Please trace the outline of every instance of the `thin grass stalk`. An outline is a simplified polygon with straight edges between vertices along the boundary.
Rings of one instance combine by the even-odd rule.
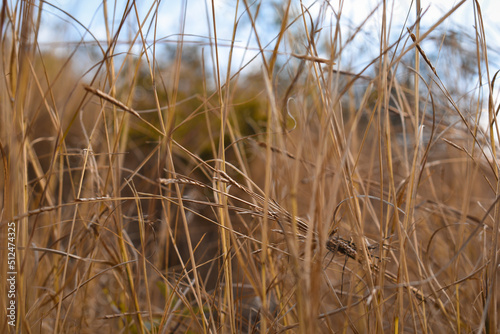
[[[29,90],[32,84],[30,73],[30,63],[32,62],[34,50],[31,46],[32,38],[35,31],[33,6],[28,3],[24,2],[19,4],[19,15],[16,21],[18,26],[13,21],[15,32],[12,37],[13,46],[11,62],[13,71],[9,74],[12,76],[14,85],[10,87],[14,97],[12,123],[7,123],[3,125],[12,124],[11,132],[8,141],[10,148],[9,166],[11,179],[7,179],[12,188],[12,192],[3,196],[12,197],[12,203],[7,203],[7,214],[27,212],[29,207],[28,180],[28,158],[27,154],[29,145],[26,136],[27,132],[25,115],[27,111],[29,99]],[[30,300],[28,292],[32,267],[32,260],[28,250],[29,230],[28,221],[26,217],[17,224],[17,237],[15,241],[16,253],[16,270],[8,270],[17,272],[16,278],[17,324],[20,328],[28,328],[29,326],[26,318],[26,314]]]
[[[225,282],[224,287],[224,303],[220,315],[222,324],[229,322],[230,333],[236,333],[236,321],[234,313],[234,299],[232,285],[232,272],[231,239],[229,233],[224,227],[230,228],[231,226],[227,209],[227,198],[221,194],[226,192],[226,184],[217,181],[217,189],[220,193],[214,194],[217,199],[217,203],[221,205],[218,210],[218,220],[224,228],[220,230],[222,252],[223,256],[223,274]],[[214,39],[214,63],[215,70],[217,95],[220,111],[219,142],[217,153],[217,168],[224,172],[226,168],[225,165],[226,161],[225,156],[225,138],[228,114],[228,106],[225,105],[223,96],[220,70],[219,49],[216,19],[215,3],[211,0],[211,10]]]

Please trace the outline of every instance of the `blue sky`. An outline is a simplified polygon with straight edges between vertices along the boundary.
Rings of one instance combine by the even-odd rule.
[[[172,43],[178,39],[181,31],[181,20],[184,8],[189,14],[185,16],[184,40],[189,43],[206,43],[213,34],[212,21],[206,15],[211,16],[211,1],[199,0],[179,1],[162,1],[159,6],[159,15],[157,31],[157,39]],[[359,26],[374,8],[379,7],[372,18],[365,23],[362,33],[357,36],[356,43],[365,47],[373,45],[374,56],[378,50],[381,15],[380,1],[370,0],[345,1],[340,23],[345,37],[354,29]],[[57,42],[79,41],[82,37],[87,41],[92,41],[92,37],[74,20],[64,13],[45,4],[45,11],[40,40],[42,44],[57,45]],[[72,16],[91,31],[95,38],[105,42],[106,32],[103,17],[103,3],[99,0],[76,1],[72,0],[59,0],[51,3]],[[218,38],[221,45],[220,54],[223,63],[227,63],[228,44],[231,40],[236,0],[215,0],[216,21]],[[496,17],[500,11],[500,0],[484,0],[479,2],[482,8],[488,43],[493,53],[493,59],[499,55],[500,43],[500,21]],[[232,69],[239,68],[243,56],[246,62],[256,54],[257,44],[246,15],[242,15],[238,28],[235,56]],[[473,35],[474,19],[472,1],[468,1],[441,26],[446,29],[459,29]],[[434,24],[458,2],[456,1],[443,0],[439,1],[420,1],[425,14],[422,20],[423,31]],[[269,1],[264,0],[257,23],[262,43],[265,44],[275,37],[272,24],[274,9]],[[392,31],[396,37],[403,28],[410,6],[411,0],[388,2],[391,9],[387,12],[392,15]],[[323,22],[322,28],[330,29],[336,23],[333,10],[339,11],[338,2],[332,3]],[[125,1],[116,1],[118,8],[114,8],[115,2],[108,2],[108,17],[116,17],[116,22],[121,18]],[[155,2],[149,0],[139,2],[139,16],[143,19]],[[303,5],[312,6],[310,10],[314,18],[325,1],[304,1]],[[128,28],[137,29],[137,24],[131,14]],[[409,25],[415,21],[414,5],[410,11]],[[293,7],[296,14],[299,10],[301,1],[293,0]],[[367,55],[366,59],[357,59],[360,63],[369,61],[371,55]],[[244,6],[240,0],[238,13],[242,13]],[[151,31],[147,40],[153,42],[153,35]],[[124,42],[128,36],[125,32],[121,37]],[[140,52],[139,44],[135,51]],[[113,26],[116,31],[117,24]]]
[[[66,52],[83,39],[88,43],[93,43],[94,38],[105,44],[106,32],[103,16],[103,2],[99,0],[76,1],[72,0],[60,0],[51,2],[57,9],[45,4],[44,20],[39,40],[42,46],[48,45],[57,52]],[[208,43],[213,35],[211,0],[194,0],[182,1],[160,1],[158,13],[156,40],[159,46],[163,43],[175,43],[180,37],[181,27],[185,23],[183,39],[185,43],[200,43],[206,46],[205,54],[210,55],[211,50]],[[355,68],[361,68],[378,54],[382,12],[381,1],[371,0],[344,1],[340,23],[344,41],[365,19],[373,9],[378,7],[374,14],[364,25],[362,31],[343,53],[343,59],[338,63],[341,68],[348,65]],[[214,0],[219,50],[220,64],[225,67],[229,58],[229,42],[232,36],[237,0]],[[490,49],[490,65],[494,70],[499,68],[500,42],[500,21],[497,17],[500,12],[500,0],[479,0],[486,33],[486,40]],[[257,54],[257,43],[247,16],[243,14],[244,4],[240,0],[238,12],[241,17],[238,27],[231,71],[235,71]],[[391,37],[393,43],[402,31],[415,22],[415,10],[414,3],[408,0],[388,2],[389,8],[387,12],[391,17]],[[467,0],[441,27],[440,32],[450,30],[461,31],[474,38],[474,18],[473,1]],[[421,0],[421,6],[425,12],[421,24],[423,33],[459,2],[450,0],[430,1]],[[273,23],[276,13],[272,3],[277,1],[263,0],[257,27],[263,46],[275,37],[276,27]],[[326,6],[326,1],[292,0],[293,17],[299,13],[301,3],[308,8],[314,19],[320,11],[321,6]],[[121,19],[126,1],[110,2],[108,4],[108,17],[113,30],[117,30],[117,24]],[[330,1],[321,27],[325,33],[334,28],[336,23],[335,15],[339,10],[339,1]],[[133,12],[121,37],[123,51],[128,51],[127,41],[137,29],[137,21]],[[157,4],[152,0],[146,0],[138,2],[138,14],[142,21],[150,9]],[[260,67],[259,58],[249,66],[247,71],[258,71]],[[155,38],[151,29],[146,39],[151,46]],[[131,51],[139,55],[142,46],[138,43]],[[439,68],[441,59],[435,58],[435,67]],[[82,26],[87,27],[94,37],[90,36]],[[302,20],[295,24],[300,31]],[[227,69],[222,67],[222,77]],[[410,11],[407,23],[404,21]],[[291,52],[288,48],[282,52]]]

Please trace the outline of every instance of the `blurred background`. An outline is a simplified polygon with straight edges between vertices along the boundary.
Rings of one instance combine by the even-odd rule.
[[[303,332],[491,332],[500,331],[499,260],[500,173],[497,139],[498,90],[496,78],[500,64],[500,4],[496,1],[185,1],[3,1],[0,18],[3,80],[0,85],[1,223],[3,236],[10,221],[17,224],[17,320],[15,328],[0,321],[1,332],[127,332],[132,333]],[[1,239],[1,256],[6,258],[7,240]],[[3,290],[0,301],[5,306],[8,299]]]

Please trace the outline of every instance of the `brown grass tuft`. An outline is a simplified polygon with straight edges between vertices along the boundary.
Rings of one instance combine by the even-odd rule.
[[[0,153],[1,249],[0,331],[4,333],[220,333],[339,333],[494,333],[500,331],[498,284],[500,193],[496,116],[500,109],[494,93],[497,76],[479,2],[461,1],[429,25],[424,25],[434,7],[423,10],[418,0],[401,20],[390,3],[382,2],[357,26],[348,27],[342,3],[317,2],[309,7],[292,1],[252,2],[245,0],[228,4],[210,0],[204,8],[208,25],[205,36],[192,36],[189,23],[196,13],[190,2],[180,2],[178,30],[173,37],[163,35],[166,12],[178,9],[173,3],[144,2],[100,3],[92,24],[78,21],[78,15],[51,2],[3,1],[1,13]],[[457,10],[468,6],[476,24],[469,30],[445,30]],[[15,301],[15,315],[7,307]],[[15,286],[6,279],[15,276]]]

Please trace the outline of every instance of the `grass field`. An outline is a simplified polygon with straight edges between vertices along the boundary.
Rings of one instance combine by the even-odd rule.
[[[310,8],[298,1],[208,1],[199,9],[209,22],[202,42],[195,42],[182,25],[193,13],[180,1],[179,30],[169,37],[157,33],[170,4],[153,1],[102,3],[95,14],[104,29],[84,25],[54,2],[4,1],[0,12],[2,77],[0,84],[0,209],[1,304],[0,333],[500,333],[499,250],[500,190],[496,116],[500,108],[496,89],[498,50],[489,46],[479,2],[461,1],[428,26],[420,26],[427,5],[416,0],[403,18],[392,16],[394,3],[380,2],[360,25],[345,29],[342,3],[318,2]],[[447,25],[456,9],[467,5],[476,24],[468,30],[454,30]],[[72,27],[79,27],[87,35],[66,40]],[[229,26],[234,32],[231,39],[218,37],[218,30]],[[47,17],[52,20],[54,40],[47,42]],[[237,38],[239,29],[248,29],[248,43]],[[223,5],[234,12],[231,16],[217,14]]]

